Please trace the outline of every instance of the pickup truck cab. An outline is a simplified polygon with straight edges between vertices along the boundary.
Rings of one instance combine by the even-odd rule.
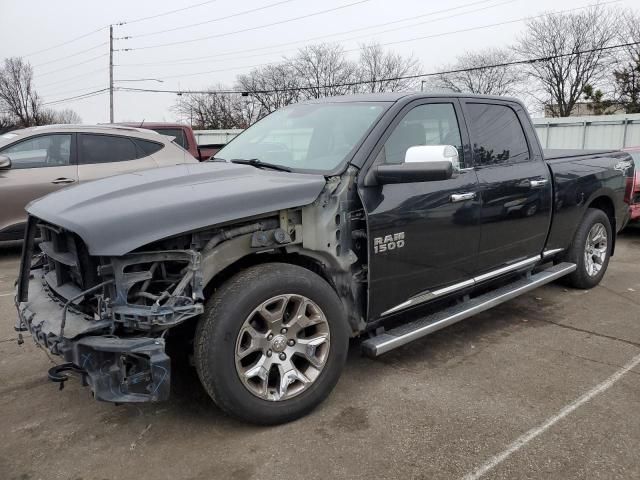
[[[635,170],[629,154],[613,151],[543,153],[525,108],[517,100],[498,97],[394,93],[321,99],[289,106],[264,118],[233,140],[211,161],[119,176],[56,193],[29,205],[29,219],[16,298],[19,316],[17,327],[68,362],[49,370],[51,380],[65,382],[69,371],[77,372],[100,400],[116,402],[160,401],[169,397],[170,360],[164,350],[167,341],[191,352],[203,387],[223,410],[247,421],[264,424],[289,421],[308,413],[332,391],[346,359],[349,338],[359,336],[364,353],[374,357],[559,278],[578,289],[597,286],[615,249],[616,232],[626,222],[629,210],[625,189]],[[38,249],[32,240],[39,228],[44,238]]]

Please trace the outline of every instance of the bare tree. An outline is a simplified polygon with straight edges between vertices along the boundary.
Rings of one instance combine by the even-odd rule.
[[[0,112],[0,134],[4,133],[11,130],[15,129],[16,127],[14,120],[9,116],[7,112]]]
[[[428,82],[430,88],[462,93],[468,93],[488,95],[514,95],[519,92],[519,88],[523,80],[523,74],[522,69],[516,66],[496,66],[516,60],[514,53],[506,49],[490,48],[476,52],[468,52],[458,57],[455,64],[441,67],[440,71],[452,72],[439,74],[431,78]]]
[[[632,60],[640,57],[640,13],[631,9],[627,9],[620,16],[621,26],[618,32],[618,40],[620,44],[628,44],[624,49],[624,54],[621,56],[623,60],[628,59]]]
[[[261,107],[257,100],[248,95],[246,96],[236,96],[233,106],[233,116],[235,120],[235,128],[240,128],[244,129],[247,128],[260,119]]]
[[[350,88],[348,84],[354,81],[356,69],[355,64],[347,59],[341,45],[319,44],[302,48],[293,58],[289,60],[292,69],[298,78],[301,98],[306,99],[348,94]]]
[[[38,118],[41,111],[41,101],[33,86],[33,70],[29,63],[24,61],[20,57],[6,58],[2,67],[0,70],[0,108],[8,111],[10,117],[14,117],[18,125],[24,127],[30,126],[38,124]]]
[[[402,55],[384,50],[378,43],[361,46],[356,75],[358,82],[362,82],[352,90],[359,92],[368,93],[416,90],[420,80],[416,78],[400,78],[419,74],[420,65],[414,57],[403,57]]]
[[[78,124],[82,123],[82,120],[78,113],[71,109],[67,108],[54,112],[54,123],[59,124]]]
[[[632,10],[626,10],[622,16],[622,25],[619,32],[618,41],[621,44],[627,44],[617,56],[617,60],[616,67],[613,72],[615,83],[615,91],[613,96],[617,105],[622,106],[626,113],[640,113],[640,14]]]
[[[242,97],[238,94],[215,93],[230,90],[222,85],[219,85],[210,89],[212,93],[186,94],[180,96],[173,109],[178,115],[184,118],[189,118],[191,125],[200,128],[218,129],[241,128],[246,128],[255,121],[255,109],[252,101],[247,101],[247,97]]]
[[[586,85],[598,85],[610,69],[613,58],[611,51],[602,49],[611,45],[617,34],[616,11],[600,6],[595,6],[580,12],[565,14],[556,14],[552,13],[528,21],[525,33],[513,49],[524,59],[544,58],[544,60],[528,64],[526,70],[529,77],[537,82],[541,95],[537,97],[540,102],[544,103],[552,115],[562,117],[569,116],[580,98]]]
[[[346,94],[352,92],[382,92],[414,89],[419,82],[417,78],[407,79],[401,77],[417,75],[419,63],[413,58],[385,51],[376,44],[361,47],[359,62],[349,61],[340,45],[319,44],[302,48],[292,57],[275,64],[270,64],[238,76],[234,90],[242,92],[242,96],[235,94],[215,94],[216,90],[225,90],[222,86],[211,89],[211,93],[182,95],[174,107],[174,111],[182,117],[190,118],[195,125],[205,128],[245,128],[266,115],[278,109],[301,100]]]
[[[245,93],[257,102],[259,106],[259,111],[256,117],[260,118],[282,107],[299,101],[301,97],[300,84],[300,80],[297,75],[290,62],[284,62],[280,64],[270,65],[250,71],[250,73],[237,76],[237,88]]]

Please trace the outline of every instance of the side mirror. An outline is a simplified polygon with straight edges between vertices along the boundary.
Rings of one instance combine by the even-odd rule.
[[[5,155],[0,155],[0,169],[10,169],[11,167],[11,158]]]
[[[459,155],[457,149],[451,145],[425,145],[423,146],[414,146],[407,149],[405,156],[405,163],[424,162],[432,162],[447,161],[451,162],[454,171],[459,171],[460,169]]]
[[[378,184],[410,183],[419,182],[443,180],[449,179],[453,174],[453,167],[451,162],[446,160],[439,161],[419,162],[414,162],[398,164],[388,164],[380,165],[376,168],[375,177]]]

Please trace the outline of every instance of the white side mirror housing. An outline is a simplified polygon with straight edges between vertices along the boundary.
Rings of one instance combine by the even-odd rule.
[[[443,161],[448,161],[452,163],[454,172],[460,171],[460,165],[458,151],[453,145],[424,145],[422,146],[413,146],[407,149],[404,161],[406,163]]]

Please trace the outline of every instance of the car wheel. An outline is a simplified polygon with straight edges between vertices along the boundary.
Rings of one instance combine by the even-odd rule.
[[[588,209],[575,234],[573,242],[563,260],[577,264],[576,271],[565,277],[568,284],[574,288],[588,289],[598,285],[605,273],[609,262],[613,238],[611,224],[609,218],[601,209]]]
[[[338,381],[347,355],[349,334],[345,312],[337,295],[328,283],[318,275],[302,267],[281,263],[270,263],[251,267],[239,273],[223,284],[208,301],[196,331],[194,356],[197,371],[204,388],[222,410],[245,421],[261,424],[275,424],[287,422],[305,415],[325,399]]]

